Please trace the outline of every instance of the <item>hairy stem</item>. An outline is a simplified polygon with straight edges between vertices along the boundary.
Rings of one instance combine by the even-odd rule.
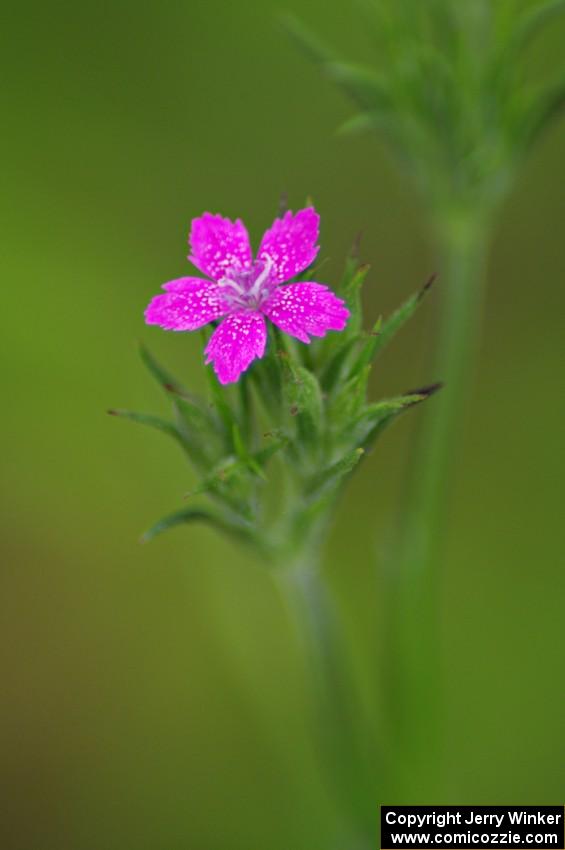
[[[448,220],[440,230],[440,245],[443,257],[444,308],[436,354],[436,372],[446,385],[424,420],[411,473],[396,547],[388,566],[389,631],[385,654],[387,676],[386,691],[389,701],[392,785],[391,792],[399,803],[404,796],[423,802],[434,802],[443,791],[442,760],[442,695],[440,615],[442,584],[442,544],[446,533],[449,485],[464,415],[466,399],[470,391],[479,334],[488,228],[475,216],[468,216],[456,226]]]

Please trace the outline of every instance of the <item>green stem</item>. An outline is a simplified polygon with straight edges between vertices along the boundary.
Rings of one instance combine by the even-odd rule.
[[[275,572],[282,597],[297,635],[302,656],[305,660],[305,673],[311,705],[311,726],[313,742],[322,774],[326,779],[328,790],[342,818],[341,844],[365,850],[374,845],[373,836],[375,825],[375,794],[367,779],[363,755],[369,751],[369,743],[359,737],[365,726],[359,716],[351,667],[347,653],[347,645],[333,597],[319,566],[319,550],[306,551],[291,564],[284,565]]]
[[[471,389],[480,324],[485,264],[488,241],[488,227],[475,215],[458,222],[457,228],[448,219],[440,230],[440,245],[443,256],[444,311],[436,353],[435,375],[445,383],[424,420],[411,473],[398,544],[389,563],[389,629],[385,663],[388,673],[386,692],[389,698],[392,786],[395,801],[402,802],[402,796],[412,795],[412,800],[435,802],[442,790],[443,778],[441,750],[442,708],[441,644],[439,630],[442,583],[442,544],[446,534],[447,503],[450,480],[465,410],[465,404]]]

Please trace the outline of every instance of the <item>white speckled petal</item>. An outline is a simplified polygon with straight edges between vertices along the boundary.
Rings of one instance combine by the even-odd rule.
[[[314,282],[305,282],[278,287],[262,307],[264,314],[280,329],[306,343],[310,343],[310,336],[323,337],[328,330],[341,331],[345,328],[349,316],[349,312],[344,302],[325,286]]]
[[[246,370],[254,359],[261,358],[264,354],[267,336],[266,326],[263,316],[257,312],[243,312],[230,315],[218,326],[212,335],[205,350],[207,363],[212,363],[220,383],[225,384],[237,381],[242,373]]]
[[[220,280],[225,274],[227,270],[233,267],[244,269],[250,268],[252,261],[252,254],[247,230],[241,220],[232,221],[219,215],[205,213],[201,217],[193,220],[189,240],[191,251],[189,259],[200,271],[215,280]]]
[[[167,330],[182,331],[189,331],[197,329],[216,319],[220,318],[228,313],[228,308],[220,288],[214,282],[196,278],[189,277],[170,281],[162,286],[167,292],[154,297],[149,304],[145,312],[146,324],[157,325]]]
[[[317,255],[319,248],[316,244],[318,239],[319,229],[319,217],[314,208],[310,207],[299,211],[294,215],[290,210],[281,219],[276,219],[272,226],[265,234],[258,252],[257,258],[264,261],[268,258],[272,263],[270,278],[273,283],[284,283],[299,274],[311,265]]]

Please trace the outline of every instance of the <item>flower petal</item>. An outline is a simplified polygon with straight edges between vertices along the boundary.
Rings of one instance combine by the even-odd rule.
[[[255,358],[261,358],[264,354],[267,336],[265,321],[261,313],[251,312],[242,312],[228,316],[216,329],[212,335],[205,350],[207,363],[212,363],[220,383],[225,384],[237,381],[242,372],[246,370]]]
[[[190,261],[202,272],[215,280],[219,280],[230,266],[234,266],[242,268],[250,268],[252,261],[252,254],[247,230],[241,220],[232,221],[219,215],[205,213],[201,217],[193,220],[189,240],[191,250]]]
[[[282,218],[276,219],[272,226],[264,235],[258,254],[258,258],[264,260],[268,256],[274,265],[270,274],[270,278],[273,282],[282,283],[289,280],[307,268],[316,258],[319,248],[316,244],[319,232],[319,217],[314,208],[310,207],[299,211],[294,215],[290,210]]]
[[[342,300],[324,285],[312,282],[305,282],[278,287],[262,307],[263,311],[273,323],[285,332],[306,343],[310,342],[309,336],[324,336],[328,330],[342,331],[345,327],[349,316],[349,311]]]
[[[195,330],[227,314],[228,308],[224,301],[221,289],[214,282],[201,279],[188,277],[171,281],[163,285],[166,293],[155,296],[151,301],[146,309],[145,314],[146,323],[150,325],[158,325],[168,330],[183,331]]]

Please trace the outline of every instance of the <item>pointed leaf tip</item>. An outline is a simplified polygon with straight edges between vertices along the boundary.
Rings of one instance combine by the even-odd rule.
[[[358,260],[360,255],[360,249],[363,236],[363,230],[359,230],[356,234],[353,241],[350,251],[349,257],[354,260]]]
[[[280,24],[306,56],[308,58],[319,64],[332,61],[334,57],[333,51],[311,30],[296,16],[288,10],[279,14],[279,20]]]
[[[154,356],[144,343],[139,343],[139,354],[143,363],[149,372],[165,391],[169,393],[182,395],[186,394],[186,390],[160,363]]]
[[[420,396],[424,397],[420,400],[424,400],[430,397],[443,388],[444,384],[442,382],[438,382],[433,384],[420,388],[408,391],[405,395],[410,396]],[[419,403],[418,401],[413,403]]]
[[[422,300],[434,284],[438,278],[438,273],[434,272],[427,281],[419,292],[418,299]]]

